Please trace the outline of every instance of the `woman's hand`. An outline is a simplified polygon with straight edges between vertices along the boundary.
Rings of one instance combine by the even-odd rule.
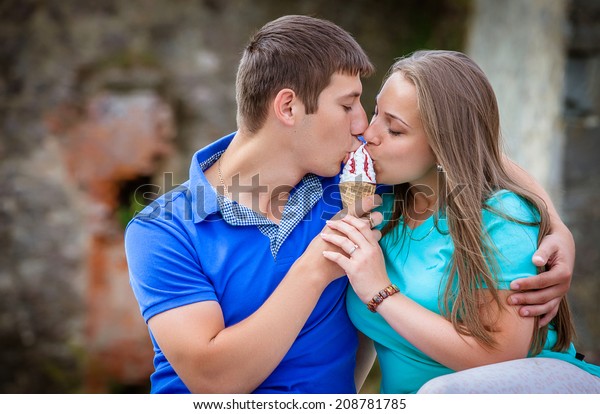
[[[322,280],[326,284],[346,274],[345,270],[332,261],[328,260],[324,257],[323,252],[327,250],[332,251],[342,252],[338,246],[329,243],[325,237],[317,235],[311,242],[305,251],[295,263],[294,267],[302,267],[302,272]],[[372,209],[380,205],[382,201],[380,195],[374,195],[362,199],[356,206],[355,213],[363,216],[358,221],[365,221],[367,227],[379,225],[383,219],[381,213],[375,212],[371,213]],[[345,210],[341,210],[331,219],[331,223],[340,221],[345,217],[353,217]],[[330,226],[326,225],[323,229],[321,234],[342,235]]]
[[[337,233],[322,232],[321,236],[324,240],[338,247],[342,251],[334,251],[328,250],[323,252],[324,257],[344,269],[356,294],[365,303],[369,302],[378,292],[390,284],[386,270],[382,251],[378,243],[381,237],[381,233],[371,228],[370,220],[347,215],[340,220],[332,220],[326,225]],[[375,225],[382,220],[381,213],[375,212],[370,216]]]

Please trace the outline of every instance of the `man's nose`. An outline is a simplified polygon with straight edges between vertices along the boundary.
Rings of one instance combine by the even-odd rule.
[[[364,108],[360,104],[360,109],[356,111],[355,117],[352,121],[351,128],[351,133],[356,136],[362,135],[367,128],[368,124],[368,119]]]

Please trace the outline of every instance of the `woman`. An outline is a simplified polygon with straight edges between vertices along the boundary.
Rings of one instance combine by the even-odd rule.
[[[374,340],[382,372],[382,393],[413,393],[434,378],[457,371],[475,375],[463,375],[459,381],[481,384],[477,371],[468,369],[506,361],[518,360],[526,370],[518,371],[520,383],[506,377],[501,369],[491,370],[513,387],[488,390],[492,392],[545,392],[549,371],[564,373],[569,379],[551,392],[600,392],[600,368],[580,360],[572,345],[574,330],[565,298],[549,327],[538,329],[536,318],[522,318],[516,310],[505,305],[511,280],[537,273],[531,259],[540,239],[549,231],[549,218],[545,206],[537,196],[520,188],[503,169],[498,109],[494,93],[482,70],[463,53],[445,51],[420,51],[393,64],[378,96],[374,118],[364,135],[379,182],[393,185],[393,194],[384,195],[382,238],[379,243],[364,220],[348,216],[342,220],[329,222],[329,226],[343,235],[323,234],[323,238],[351,254],[324,252],[325,257],[341,266],[347,273],[352,286],[347,295],[347,305],[352,321],[364,334]],[[535,369],[529,369],[530,361],[535,361]]]

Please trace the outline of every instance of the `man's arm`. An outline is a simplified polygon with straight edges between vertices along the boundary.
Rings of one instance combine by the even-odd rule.
[[[165,356],[186,386],[194,393],[250,393],[260,385],[276,368],[290,348],[316,305],[323,291],[332,281],[345,274],[341,268],[323,257],[323,250],[331,250],[332,246],[317,236],[306,249],[302,256],[295,262],[277,288],[259,309],[247,318],[232,326],[225,327],[222,310],[217,301],[204,301],[167,310],[149,319],[148,325]],[[370,197],[363,205],[366,211],[372,209],[376,200]]]
[[[225,327],[220,305],[214,301],[201,302],[177,308],[158,314],[149,320],[149,326],[161,349],[181,379],[193,393],[250,393],[266,379],[281,361],[296,339],[331,277],[317,267],[320,260],[324,260],[321,253],[315,254],[307,252],[306,260],[301,260],[293,266],[278,287],[264,304],[253,314],[244,320],[230,327]],[[312,250],[323,249],[315,245]]]
[[[524,292],[514,293],[508,297],[508,303],[524,305],[519,310],[520,316],[533,316],[544,315],[540,320],[540,327],[550,322],[557,312],[560,300],[569,290],[574,267],[575,255],[575,244],[572,234],[562,221],[552,201],[547,193],[528,173],[506,157],[504,157],[504,164],[510,174],[514,179],[528,190],[540,196],[546,203],[550,217],[551,233],[543,238],[538,249],[534,254],[532,260],[536,266],[548,265],[549,270],[532,277],[514,280],[510,285],[512,290]]]

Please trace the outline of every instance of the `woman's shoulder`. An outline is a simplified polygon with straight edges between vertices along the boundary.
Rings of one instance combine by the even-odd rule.
[[[483,215],[484,221],[496,219],[515,220],[530,223],[535,223],[539,222],[540,213],[533,204],[523,197],[511,191],[502,189],[495,192],[486,200]]]
[[[482,214],[483,218],[483,231],[487,239],[497,266],[498,288],[503,289],[509,289],[509,285],[512,280],[537,274],[536,269],[531,259],[538,246],[539,224],[539,216],[535,206],[518,194],[507,190],[499,190],[491,195],[488,199]]]

